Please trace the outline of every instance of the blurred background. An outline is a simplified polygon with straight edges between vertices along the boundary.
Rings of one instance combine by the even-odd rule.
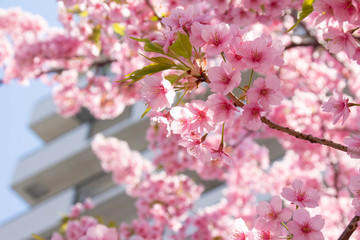
[[[0,182],[0,195],[2,199],[0,206],[0,225],[14,218],[28,209],[28,205],[11,187],[11,182],[15,169],[16,163],[23,157],[38,149],[43,145],[43,141],[31,130],[29,126],[31,114],[36,103],[51,95],[51,88],[38,81],[33,81],[30,86],[20,86],[15,81],[9,85],[0,85],[0,108],[2,113],[0,119],[0,149],[1,153]],[[20,0],[2,0],[0,3],[0,8],[5,9],[15,7],[19,7],[26,11],[40,15],[45,18],[50,26],[61,26],[57,18],[57,1],[53,0],[36,0],[32,1]],[[1,68],[0,73],[0,79],[4,76]]]

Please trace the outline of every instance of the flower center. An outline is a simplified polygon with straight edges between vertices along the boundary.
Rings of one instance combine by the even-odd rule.
[[[262,58],[262,54],[260,51],[260,54],[257,50],[254,52],[252,52],[252,61],[255,62],[260,62]]]
[[[301,230],[305,233],[310,233],[311,231],[311,229],[308,224],[306,224],[302,226]]]
[[[219,46],[221,44],[221,40],[219,35],[216,31],[212,36],[211,41],[212,44],[216,46]]]

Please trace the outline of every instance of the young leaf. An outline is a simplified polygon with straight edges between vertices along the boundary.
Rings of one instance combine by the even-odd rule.
[[[165,79],[171,82],[171,84],[175,83],[178,79],[178,75],[174,74],[170,74],[166,76],[165,75]]]
[[[151,64],[147,66],[146,66],[141,69],[135,71],[127,75],[128,77],[125,79],[120,81],[133,80],[132,82],[134,82],[138,81],[147,75],[153,74],[161,71],[173,68],[173,67],[177,65],[161,64]]]
[[[168,58],[164,57],[153,57],[149,59],[150,61],[161,64],[170,65],[176,65],[175,62]]]
[[[184,34],[178,32],[176,41],[168,48],[173,51],[178,55],[187,58],[185,59],[190,59],[192,54],[192,46],[191,44],[188,36]]]
[[[159,53],[165,55],[164,50],[163,52],[163,48],[160,44],[153,42],[155,43],[148,41],[150,42],[145,42],[144,51],[149,52],[154,52]]]
[[[302,11],[300,13],[297,22],[286,32],[289,32],[294,29],[297,25],[311,13],[313,12],[313,4],[315,0],[304,0],[302,7]]]
[[[175,62],[168,58],[164,57],[154,57],[150,58],[140,53],[138,53],[150,61],[154,62],[155,63],[169,65],[176,65]]]
[[[118,224],[114,221],[111,221],[106,225],[110,228],[117,228]]]
[[[100,40],[101,34],[101,25],[97,24],[99,25],[97,25],[93,28],[93,32],[92,33],[89,37],[89,40],[95,43],[98,48],[101,49],[101,44]]]
[[[152,42],[147,38],[141,38],[129,37],[132,39],[139,42]]]
[[[86,11],[82,11],[84,12],[80,12],[79,15],[81,17],[87,17],[88,16],[88,12]]]
[[[124,36],[125,34],[125,26],[119,24],[119,23],[115,23],[112,25],[113,27],[114,32],[121,36]]]
[[[45,239],[35,234],[32,234],[32,237],[37,240],[45,240]]]
[[[151,107],[148,107],[144,112],[141,117],[141,120],[151,109]]]

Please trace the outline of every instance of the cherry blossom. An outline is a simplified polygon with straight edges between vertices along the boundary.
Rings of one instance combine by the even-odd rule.
[[[274,75],[268,75],[265,79],[261,78],[256,79],[253,84],[252,88],[249,89],[247,93],[248,100],[251,102],[257,102],[266,110],[268,109],[270,105],[277,105],[281,103],[282,97],[281,93],[279,92],[280,84],[280,80]]]
[[[270,203],[262,201],[259,204],[256,208],[260,218],[266,220],[266,225],[268,225],[270,230],[271,229],[277,229],[282,226],[280,226],[280,222],[287,222],[291,217],[292,213],[290,209],[284,208],[282,206],[282,201],[279,196],[275,196],[271,199]]]
[[[233,70],[232,67],[230,63],[226,63],[222,62],[220,67],[213,67],[208,69],[209,78],[211,82],[209,85],[210,89],[214,92],[223,94],[225,95],[232,91],[240,84],[241,80],[241,74],[239,70]]]
[[[323,103],[322,108],[323,112],[329,112],[333,113],[333,124],[336,124],[342,116],[342,126],[346,120],[347,120],[349,116],[351,111],[350,111],[348,103],[349,103],[349,98],[344,98],[342,93],[335,90],[333,93],[334,96],[331,96],[328,101]]]
[[[203,31],[202,29],[201,33],[201,37],[205,44],[202,48],[205,53],[206,51],[206,56],[210,57],[221,53],[225,48],[232,38],[232,36],[230,32],[230,28],[227,24],[223,23],[218,24],[220,25],[212,26],[205,26]]]
[[[284,198],[300,207],[305,208],[303,207],[313,208],[319,205],[318,201],[319,201],[320,196],[317,190],[316,190],[312,188],[306,188],[301,180],[297,179],[293,181],[292,186],[293,188],[284,187],[281,194]]]
[[[234,117],[239,110],[224,96],[220,94],[213,94],[208,97],[207,103],[210,108],[211,109],[216,113],[213,118],[216,123],[226,122],[227,126],[232,125]]]
[[[347,153],[353,158],[360,158],[360,137],[358,136],[354,136],[352,137],[348,137],[344,138],[344,143],[349,146],[348,147]]]
[[[74,116],[85,106],[95,119],[111,119],[120,115],[126,107],[142,100],[151,111],[147,113],[151,123],[146,135],[153,160],[148,161],[122,141],[98,135],[92,139],[92,148],[105,172],[111,173],[115,183],[125,185],[126,194],[135,199],[138,215],[131,221],[112,228],[89,216],[82,216],[92,204],[75,204],[71,209],[60,232],[53,234],[52,240],[87,239],[231,239],[277,239],[281,238],[306,239],[336,239],[344,229],[338,222],[348,222],[360,209],[358,177],[350,177],[358,172],[358,162],[345,155],[346,147],[340,143],[347,136],[354,136],[345,140],[349,157],[358,158],[359,139],[358,104],[349,102],[344,93],[359,101],[360,83],[359,13],[360,5],[355,1],[342,0],[338,1],[325,0],[305,1],[313,6],[314,12],[301,21],[293,31],[286,32],[296,21],[292,14],[303,10],[303,1],[277,0],[235,1],[206,0],[201,3],[189,0],[167,1],[144,1],[59,0],[59,17],[63,28],[49,28],[42,18],[16,9],[0,10],[0,64],[4,71],[2,83],[13,81],[25,84],[37,78],[54,87],[54,99],[59,113],[67,117]],[[198,201],[204,189],[200,183],[207,187],[219,183],[224,190],[216,196],[218,201],[205,207]],[[314,210],[321,215],[310,218],[309,212],[295,207],[292,222],[290,209],[284,208],[278,195],[281,191],[284,198],[299,207],[320,207]],[[253,73],[254,81],[244,82],[240,71]],[[343,127],[332,126],[342,117],[348,124]],[[334,89],[334,95],[321,106],[326,94]],[[256,201],[267,196],[274,196],[269,203]],[[182,173],[201,180],[196,183]],[[358,240],[360,231],[356,230],[352,236]],[[276,152],[271,151],[274,145],[283,150]],[[213,192],[205,191],[202,201]],[[232,220],[237,219],[236,226],[231,229]],[[270,126],[261,129],[262,123]]]
[[[243,219],[240,218],[235,220],[231,227],[232,235],[232,236],[231,240],[252,240],[253,238],[253,233],[250,231],[249,230],[245,223]]]
[[[251,130],[255,131],[260,129],[262,125],[261,119],[261,115],[264,110],[258,103],[250,103],[248,104],[247,104],[243,107],[242,118],[241,120],[243,125],[250,130]]]
[[[242,57],[241,61],[242,60],[246,65],[248,69],[252,69],[260,73],[268,73],[272,65],[273,64],[279,66],[283,65],[283,61],[280,57],[284,49],[281,43],[276,41],[272,43],[271,37],[262,36],[262,37],[257,38],[252,41],[246,41],[242,44],[236,48],[236,53]]]
[[[351,59],[354,55],[357,47],[358,47],[358,45],[356,41],[350,32],[343,32],[343,30],[339,30],[338,28],[330,27],[329,27],[327,33],[323,35],[325,39],[328,40],[328,45],[327,45],[331,53],[337,53],[342,50],[344,50]]]
[[[191,129],[192,129],[199,132],[207,132],[211,131],[214,127],[214,123],[213,119],[214,113],[204,101],[198,100],[194,100],[189,104],[187,106],[189,110],[193,115],[194,116],[191,121]]]
[[[81,240],[117,240],[118,238],[118,234],[116,229],[114,228],[109,228],[104,225],[100,224],[95,225],[97,226],[93,226],[88,229],[85,236],[84,236],[78,239]]]
[[[160,111],[167,107],[171,107],[175,97],[175,93],[172,87],[170,82],[162,78],[161,76],[157,75],[151,75],[153,76],[148,76],[143,79],[143,87],[141,91],[141,94],[144,99],[149,106],[155,111]]]
[[[320,240],[325,239],[321,231],[320,230],[324,227],[325,221],[321,218],[320,214],[310,218],[310,214],[307,210],[303,209],[300,209],[293,212],[293,221],[288,222],[287,225],[289,229],[289,232],[293,234],[293,240],[305,240],[309,239],[314,240]]]

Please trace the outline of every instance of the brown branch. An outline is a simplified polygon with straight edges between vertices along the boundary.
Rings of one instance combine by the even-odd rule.
[[[281,126],[273,122],[265,117],[261,117],[261,121],[265,124],[272,129],[274,129],[283,132],[296,138],[308,141],[312,143],[315,143],[331,147],[332,148],[342,151],[347,152],[348,147],[325,139],[319,138],[313,136],[308,134],[304,134],[300,132],[298,132],[288,127]],[[239,107],[243,107],[245,104],[238,99],[233,93],[229,93],[228,95],[234,102],[235,106]]]
[[[357,228],[359,226],[358,223],[360,219],[360,216],[354,216],[353,218],[347,226],[346,228],[338,239],[339,240],[346,240],[350,239],[350,238],[353,233]]]
[[[153,7],[151,3],[150,4],[150,0],[145,0],[145,1],[148,6],[152,11],[156,17],[160,20],[162,19],[156,12]]]
[[[297,47],[306,47],[311,46],[315,48],[321,45],[320,44],[320,43],[316,41],[306,41],[308,42],[296,43],[293,42],[289,45],[285,46],[285,50],[286,50]]]
[[[102,59],[98,59],[93,62],[89,67],[89,68],[98,67],[102,67],[113,62],[118,61],[114,59],[104,58]],[[43,71],[36,75],[36,77],[40,77],[41,75],[46,74],[55,73],[60,74],[64,71],[69,70],[66,68],[52,68],[52,69],[45,71]]]

